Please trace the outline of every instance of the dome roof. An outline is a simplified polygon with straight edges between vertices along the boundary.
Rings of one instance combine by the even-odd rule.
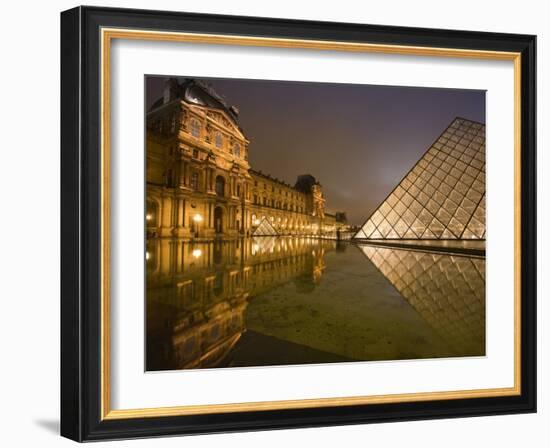
[[[224,98],[215,91],[212,86],[202,81],[191,79],[185,79],[181,84],[173,78],[166,81],[172,84],[175,96],[190,104],[194,104],[210,108],[222,110],[238,125],[238,108],[228,105]],[[149,110],[154,110],[164,104],[164,98],[159,98],[152,106]]]

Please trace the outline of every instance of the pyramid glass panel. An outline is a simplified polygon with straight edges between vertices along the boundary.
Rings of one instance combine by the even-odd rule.
[[[379,239],[484,239],[485,235],[485,125],[457,117],[448,127],[380,205],[362,227],[362,233],[358,232],[354,238]]]
[[[256,229],[254,230],[252,235],[256,237],[261,236],[277,236],[278,234],[277,232],[270,222],[265,218],[264,217]]]

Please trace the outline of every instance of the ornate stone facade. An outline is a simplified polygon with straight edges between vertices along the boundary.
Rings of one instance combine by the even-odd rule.
[[[325,211],[325,201],[320,183],[311,175],[300,176],[294,186],[252,169],[248,160],[249,141],[239,126],[237,109],[229,105],[208,85],[196,80],[187,80],[181,83],[172,78],[166,81],[163,97],[153,104],[146,116],[147,132],[146,162],[147,200],[146,220],[148,237],[171,237],[209,240],[217,237],[228,238],[250,236],[263,219],[268,220],[280,235],[305,235],[331,237],[336,235],[337,230],[346,226],[344,214],[331,215]]]

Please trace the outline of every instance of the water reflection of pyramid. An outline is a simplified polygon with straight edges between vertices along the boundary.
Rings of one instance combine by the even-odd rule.
[[[255,236],[277,236],[278,234],[277,232],[271,223],[265,218],[263,218],[257,228],[253,231],[252,235]]]
[[[273,252],[276,244],[277,238],[273,236],[270,237],[266,236],[261,237],[253,237],[252,242],[252,249],[251,251],[252,255],[260,255],[268,253]]]
[[[373,239],[485,239],[485,125],[460,118],[456,118],[365,223],[354,238]]]
[[[365,254],[398,291],[435,330],[444,338],[459,356],[485,355],[485,260],[475,258],[370,246],[359,246]]]

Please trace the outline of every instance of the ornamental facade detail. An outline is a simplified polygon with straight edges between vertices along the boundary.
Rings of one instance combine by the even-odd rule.
[[[238,123],[238,109],[229,105],[208,85],[200,81],[189,79],[181,83],[171,77],[165,84],[163,96],[152,105],[146,116],[147,135],[146,140],[146,225],[148,237],[170,237],[207,240],[217,238],[233,238],[251,236],[262,220],[268,220],[279,235],[306,235],[332,237],[346,226],[344,212],[333,215],[325,212],[325,200],[320,183],[311,175],[299,176],[294,186],[252,168],[248,159],[249,141]]]

